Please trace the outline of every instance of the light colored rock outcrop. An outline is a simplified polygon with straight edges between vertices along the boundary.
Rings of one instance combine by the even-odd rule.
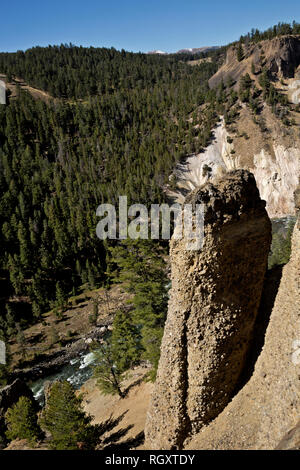
[[[264,347],[257,361],[253,375],[249,381],[224,410],[211,424],[200,433],[192,438],[186,447],[190,449],[264,449],[285,448],[290,445],[287,441],[293,436],[295,446],[299,444],[299,428],[298,424],[300,412],[300,222],[299,217],[294,229],[292,240],[292,251],[289,263],[284,267],[278,292],[265,337]],[[296,194],[296,207],[300,208],[300,190]]]
[[[287,116],[279,106],[275,111],[264,100],[261,94],[259,115],[255,116],[247,104],[239,102],[234,120],[227,128],[217,132],[217,142],[213,142],[200,157],[206,156],[210,148],[216,153],[217,148],[228,148],[228,135],[231,139],[229,153],[218,152],[219,160],[223,161],[223,167],[227,169],[235,169],[240,168],[247,169],[254,173],[261,197],[267,202],[266,208],[270,217],[281,217],[294,214],[293,193],[297,186],[297,179],[300,173],[300,139],[299,128],[300,124],[299,113],[295,112],[294,106],[290,106],[290,111]],[[235,82],[233,86],[235,90],[239,90],[241,79],[247,72],[256,88],[261,90],[260,79],[262,70],[266,69],[273,84],[279,93],[288,97],[290,102],[295,105],[300,102],[300,36],[288,35],[255,43],[248,43],[243,45],[244,53],[244,59],[239,61],[237,57],[237,45],[232,45],[227,49],[225,62],[209,80],[210,87],[214,88],[222,82],[226,83],[229,78]],[[179,175],[180,179],[185,179],[190,176],[188,171],[183,175]],[[288,120],[283,119],[285,115]]]
[[[266,209],[271,216],[283,216],[287,214],[294,214],[295,208],[293,194],[298,184],[298,178],[300,174],[300,147],[296,147],[286,148],[282,145],[273,144],[274,159],[266,150],[262,149],[260,153],[254,155],[252,170],[256,179],[261,198],[267,201]]]
[[[213,142],[201,153],[187,157],[185,161],[177,164],[174,173],[177,183],[176,191],[167,190],[168,196],[181,204],[188,192],[200,186],[209,180],[222,175],[229,171],[240,168],[247,169],[254,173],[261,198],[267,202],[266,208],[270,217],[281,217],[295,213],[293,194],[297,186],[300,172],[300,138],[295,136],[293,147],[289,144],[288,140],[281,136],[282,144],[277,143],[279,132],[273,121],[269,124],[270,128],[274,128],[274,135],[261,136],[257,137],[254,130],[248,128],[249,138],[246,142],[246,148],[239,148],[239,143],[235,146],[230,140],[230,135],[226,129],[222,116],[213,133]],[[244,119],[240,124],[241,126],[240,133],[247,123]],[[240,157],[247,152],[247,159]],[[248,110],[243,110],[243,118]],[[232,153],[235,148],[236,153]]]
[[[185,239],[171,241],[172,288],[167,319],[161,349],[161,355],[155,387],[148,414],[145,432],[146,438],[146,448],[159,449],[169,449],[180,448],[189,433],[198,431],[217,416],[230,400],[243,368],[261,295],[271,237],[271,225],[265,209],[265,203],[260,198],[253,175],[245,170],[237,170],[229,173],[213,183],[209,182],[189,195],[185,202],[194,204],[205,203],[205,233],[202,251],[186,251]]]
[[[177,202],[183,203],[187,193],[202,185],[212,178],[218,177],[224,174],[229,170],[235,169],[237,164],[231,153],[233,146],[228,141],[229,134],[226,130],[223,116],[214,130],[212,143],[201,153],[188,156],[184,161],[177,164],[174,173],[177,183],[177,187],[175,191],[168,190],[167,194]]]
[[[290,100],[293,104],[299,104],[300,102],[300,80],[291,80],[291,81],[289,84],[289,91],[288,95]]]

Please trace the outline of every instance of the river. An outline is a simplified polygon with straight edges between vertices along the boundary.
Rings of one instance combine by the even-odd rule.
[[[44,386],[47,381],[53,382],[58,379],[62,380],[66,380],[73,385],[74,389],[79,389],[92,375],[92,365],[95,360],[95,354],[91,352],[81,355],[77,358],[72,359],[69,363],[63,366],[60,371],[56,373],[33,382],[29,385],[33,393],[35,398],[39,402],[40,406],[44,404]]]

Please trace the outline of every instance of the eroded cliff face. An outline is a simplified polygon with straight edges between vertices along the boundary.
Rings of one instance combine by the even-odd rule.
[[[254,123],[249,111],[244,107],[240,112],[240,118],[236,124],[237,130],[236,134],[230,134],[226,128],[223,116],[213,133],[213,141],[202,153],[189,156],[185,161],[178,164],[174,172],[177,182],[176,190],[167,190],[168,196],[178,202],[182,203],[189,192],[215,177],[220,176],[231,170],[241,168],[250,170],[254,174],[261,198],[265,200],[267,212],[270,217],[281,217],[295,214],[295,207],[293,194],[297,186],[300,172],[300,143],[299,134],[293,129],[285,129],[266,108],[263,113],[269,132],[265,135]],[[247,131],[247,139],[240,136]]]
[[[267,203],[266,208],[270,217],[281,217],[295,214],[293,194],[297,186],[300,172],[300,115],[296,107],[300,102],[300,36],[286,36],[267,41],[262,41],[258,44],[244,45],[245,58],[241,61],[237,60],[236,46],[229,46],[225,63],[209,81],[212,88],[220,84],[223,79],[225,84],[230,77],[234,82],[233,89],[239,91],[241,78],[247,73],[261,96],[258,113],[256,116],[247,104],[238,100],[235,110],[235,120],[225,126],[223,116],[214,130],[211,144],[201,153],[187,157],[185,161],[178,164],[174,171],[177,183],[177,190],[167,192],[172,197],[181,202],[188,191],[197,187],[204,183],[210,178],[234,169],[242,168],[251,171],[255,176],[260,195]],[[259,79],[263,70],[267,71],[274,87],[280,95],[285,95],[289,102],[288,124],[283,118],[285,110],[274,109],[263,100],[262,88]]]
[[[298,148],[294,147],[287,148],[287,147],[273,143],[272,148],[273,155],[262,147],[259,154],[254,154],[252,171],[255,176],[262,199],[267,201],[266,207],[270,217],[280,217],[286,215],[295,213],[295,209],[293,193],[298,183],[298,179],[300,172],[300,145]]]
[[[186,251],[186,240],[172,240],[170,246],[172,286],[167,319],[161,349],[161,355],[155,387],[148,414],[145,432],[146,436],[146,448],[159,449],[170,449],[181,448],[188,434],[197,432],[216,417],[229,402],[244,366],[261,295],[271,237],[271,225],[265,209],[265,203],[260,198],[253,175],[246,170],[237,170],[211,181],[189,194],[186,203],[205,203],[204,244],[200,251]]]
[[[209,83],[211,88],[218,86],[222,81],[226,82],[230,76],[233,80],[238,81],[243,74],[251,72],[252,63],[257,69],[262,67],[262,53],[264,57],[263,66],[272,73],[274,77],[286,79],[294,78],[295,73],[300,65],[300,37],[295,35],[286,35],[288,36],[277,37],[271,40],[265,40],[255,44],[243,45],[244,53],[244,60],[238,61],[236,52],[237,46],[230,46],[227,51],[225,63],[220,68],[214,76],[210,78]],[[296,75],[298,78],[298,71]]]
[[[292,239],[292,249],[290,261],[284,268],[278,292],[268,326],[262,351],[256,363],[254,373],[249,381],[224,410],[212,423],[199,434],[194,436],[185,446],[189,449],[252,449],[297,448],[299,444],[300,386],[300,219],[298,215]],[[300,190],[295,193],[296,206],[299,214],[300,204]]]
[[[166,194],[177,202],[183,203],[187,194],[191,191],[206,183],[209,179],[221,176],[229,170],[236,169],[235,160],[232,156],[231,152],[233,145],[228,142],[229,135],[226,129],[223,117],[221,117],[220,121],[214,130],[212,143],[202,153],[190,155],[183,161],[177,164],[173,174],[177,182],[177,188],[174,190],[168,190]]]

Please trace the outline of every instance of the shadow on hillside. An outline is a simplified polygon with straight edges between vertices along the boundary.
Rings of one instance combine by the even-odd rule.
[[[118,429],[114,432],[112,432],[116,426],[118,426],[128,411],[128,409],[117,418],[113,418],[111,414],[109,419],[97,426],[100,440],[97,450],[113,451],[128,450],[133,449],[143,444],[144,440],[144,433],[142,432],[138,433],[135,437],[130,437],[125,440],[119,441],[125,437],[129,431],[133,428],[132,424],[126,427]]]
[[[256,362],[261,352],[264,345],[266,331],[267,329],[272,311],[279,287],[282,274],[283,265],[278,265],[267,271],[264,283],[262,295],[258,313],[255,323],[252,342],[245,365],[244,369],[236,388],[234,394],[238,393],[250,379],[253,374]]]
[[[132,383],[125,389],[124,390],[123,392],[125,397],[126,397],[131,389],[139,385],[143,382],[144,382],[145,378],[145,376],[142,376]]]
[[[139,432],[135,437],[129,438],[125,441],[118,443],[114,444],[110,444],[102,449],[108,451],[112,452],[121,451],[131,450],[136,448],[143,444],[145,439],[143,431]]]

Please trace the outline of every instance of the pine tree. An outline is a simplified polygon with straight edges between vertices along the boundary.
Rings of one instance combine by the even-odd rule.
[[[291,220],[288,225],[287,231],[284,235],[280,233],[274,233],[272,239],[271,251],[269,255],[268,264],[269,270],[276,265],[281,265],[285,264],[289,261],[290,257],[291,249],[291,239],[295,222]]]
[[[124,398],[124,393],[121,388],[121,384],[124,377],[124,372],[118,368],[118,364],[114,362],[114,355],[112,349],[111,340],[102,340],[101,344],[98,344],[94,352],[95,356],[95,361],[93,367],[93,375],[97,380],[97,384],[99,388],[103,394],[118,394],[122,398]]]
[[[143,348],[141,344],[141,335],[138,327],[134,324],[132,316],[130,312],[125,312],[121,310],[117,312],[114,318],[111,339],[111,348],[113,361],[121,373],[126,371],[131,367],[139,362]]]
[[[96,286],[95,278],[94,267],[92,263],[91,265],[87,259],[86,264],[86,269],[88,282],[90,289],[94,289]]]
[[[15,318],[12,306],[9,304],[7,304],[6,307],[7,314],[6,315],[6,332],[9,337],[10,337],[16,333],[16,327]]]
[[[66,306],[66,296],[60,282],[58,281],[56,284],[56,299],[57,305],[60,309],[62,313],[65,310]]]
[[[9,375],[8,368],[6,364],[0,364],[0,388],[5,386],[5,384],[6,386],[9,378]]]
[[[59,336],[57,331],[54,326],[52,326],[50,332],[50,337],[51,345],[55,345],[59,340]]]
[[[29,398],[22,396],[18,401],[12,408],[9,408],[5,415],[5,419],[7,427],[6,435],[8,439],[12,440],[15,439],[27,439],[33,445],[41,435],[41,430],[37,422],[37,415],[31,400]]]
[[[95,298],[93,301],[93,311],[89,316],[89,323],[90,321],[91,325],[96,326],[97,324],[98,314],[99,314],[98,310],[99,306],[98,307],[98,302]]]
[[[243,60],[244,58],[244,54],[243,47],[241,42],[239,42],[237,49],[237,59],[239,62]]]
[[[141,240],[124,240],[120,245],[110,250],[112,255],[111,262],[119,266],[114,275],[114,279],[122,281],[124,286],[127,291],[134,294],[132,317],[134,325],[139,327],[141,336],[141,343],[137,342],[136,346],[140,354],[141,344],[144,350],[141,357],[151,362],[153,369],[151,379],[155,378],[160,352],[160,346],[167,310],[169,283],[166,274],[166,270],[161,247],[153,241]]]
[[[91,426],[92,417],[86,414],[83,410],[83,400],[82,396],[76,396],[75,392],[71,384],[66,381],[55,381],[51,387],[47,401],[40,420],[41,426],[51,434],[50,448],[56,450],[74,450],[83,449],[90,450],[95,449],[98,439],[98,426]]]
[[[17,334],[16,338],[18,346],[21,353],[22,358],[24,358],[26,355],[26,338],[24,332],[18,323],[17,325],[16,323],[17,330]]]

